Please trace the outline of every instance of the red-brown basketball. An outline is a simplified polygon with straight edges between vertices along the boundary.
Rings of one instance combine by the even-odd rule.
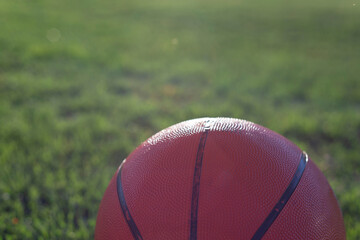
[[[345,239],[345,230],[341,212],[332,190],[324,176],[306,154],[290,141],[271,130],[247,121],[227,118],[202,118],[179,123],[156,134],[140,145],[120,166],[113,177],[104,195],[98,213],[95,234],[96,240],[129,239],[160,240],[178,240],[263,239]]]

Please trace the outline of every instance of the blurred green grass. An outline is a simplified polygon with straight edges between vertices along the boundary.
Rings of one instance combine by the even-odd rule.
[[[202,116],[226,116],[246,119],[265,126],[282,134],[306,150],[328,178],[337,196],[343,211],[348,239],[360,239],[360,151],[360,67],[360,3],[348,0],[292,1],[277,0],[269,1],[202,1],[176,1],[172,0],[138,1],[85,0],[73,1],[17,1],[0,1],[0,239],[88,239],[93,237],[98,205],[110,179],[121,162],[136,146],[156,132],[177,122]]]

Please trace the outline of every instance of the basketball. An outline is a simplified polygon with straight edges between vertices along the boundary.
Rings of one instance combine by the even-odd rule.
[[[187,121],[174,125],[152,136],[133,151],[122,163],[115,173],[108,186],[99,207],[95,231],[95,239],[100,240],[122,239],[165,240],[188,239],[192,240],[247,239],[345,239],[345,229],[341,211],[332,189],[324,176],[306,153],[284,137],[266,128],[248,121],[228,118],[201,118]]]

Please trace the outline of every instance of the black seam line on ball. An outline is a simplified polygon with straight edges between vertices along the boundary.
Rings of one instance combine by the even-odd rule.
[[[206,142],[208,134],[210,129],[209,125],[205,126],[205,130],[201,135],[197,153],[196,157],[194,173],[192,192],[191,210],[190,231],[190,240],[196,240],[197,238],[197,233],[198,211],[199,197],[200,183],[201,171],[204,152]],[[205,123],[207,124],[210,122],[209,121]]]
[[[122,186],[121,177],[121,172],[125,159],[119,168],[119,170],[117,176],[117,191],[120,204],[124,217],[126,221],[135,240],[143,240],[143,239],[138,228],[137,227],[135,222],[132,216],[131,215],[128,207],[125,200],[124,193]]]
[[[304,152],[303,152],[297,169],[289,185],[283,194],[280,199],[262,224],[256,232],[252,238],[252,240],[258,240],[262,238],[278,216],[281,212],[290,198],[293,193],[298,185],[305,169],[306,165],[308,161],[308,157],[306,153]]]

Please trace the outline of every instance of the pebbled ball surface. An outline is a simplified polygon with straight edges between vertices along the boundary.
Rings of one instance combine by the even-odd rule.
[[[143,143],[128,156],[122,167],[121,180],[126,203],[143,239],[190,239],[194,172],[200,141],[206,132],[206,140],[202,154],[197,213],[197,239],[205,240],[234,239],[250,239],[269,214],[290,183],[299,164],[302,152],[299,148],[282,136],[266,128],[244,120],[225,118],[202,118],[179,123],[156,134]],[[336,199],[326,179],[310,159],[297,187],[282,211],[261,239],[345,239],[345,231],[342,216]],[[100,204],[95,232],[95,239],[134,239],[121,209],[117,193],[116,172],[109,185]]]

